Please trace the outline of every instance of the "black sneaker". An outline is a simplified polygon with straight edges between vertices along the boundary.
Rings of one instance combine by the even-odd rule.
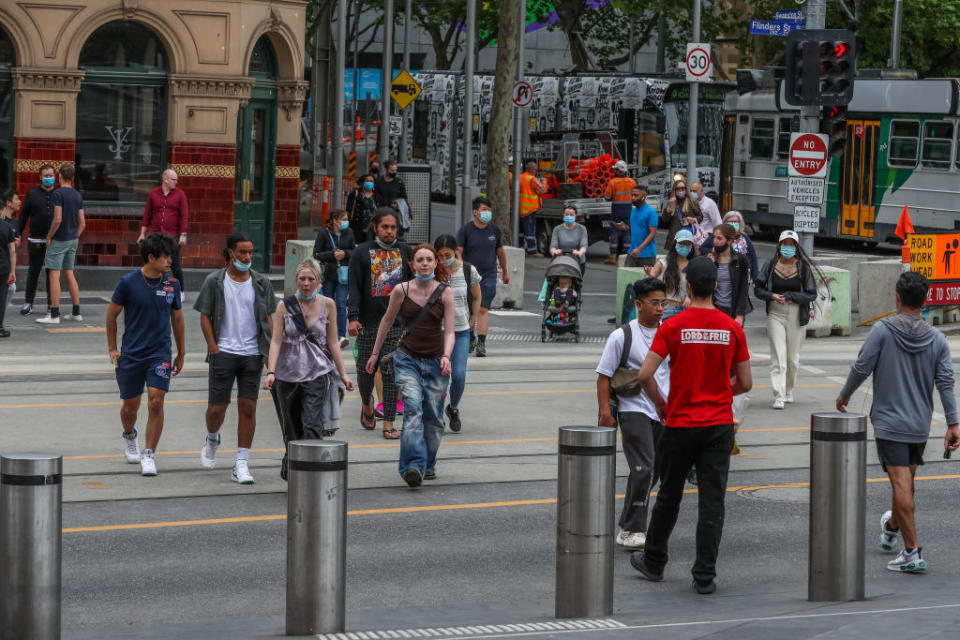
[[[694,486],[698,486],[698,478],[695,465],[691,465],[691,466],[688,472],[687,478],[687,482]]]
[[[280,473],[281,477],[284,481],[288,481],[288,457],[285,453],[282,459]]]
[[[409,487],[414,488],[421,486],[422,481],[422,477],[419,471],[413,468],[409,468],[404,472],[403,477],[404,481],[408,484]]]
[[[639,572],[646,579],[650,581],[657,582],[663,581],[663,572],[657,573],[648,568],[645,562],[644,552],[640,551],[635,551],[631,553],[630,563],[632,567]]]
[[[446,415],[449,421],[449,427],[452,432],[457,433],[461,432],[462,424],[459,413],[459,410],[448,405],[446,408]]]
[[[693,586],[698,594],[705,595],[713,594],[716,590],[716,582],[712,579],[707,582],[699,582],[694,579]]]
[[[4,328],[0,327],[0,338],[5,338],[10,336],[11,335],[9,331]]]
[[[32,312],[32,306],[34,306],[30,303],[24,303],[20,310],[20,314],[25,316],[28,315]]]
[[[437,477],[436,472],[432,470],[427,470],[423,478],[425,480],[435,480]]]
[[[475,357],[486,357],[486,351],[484,343],[477,343],[475,353]]]
[[[475,352],[476,346],[477,344],[475,339],[471,339],[471,340],[469,344],[469,353],[471,354]]]

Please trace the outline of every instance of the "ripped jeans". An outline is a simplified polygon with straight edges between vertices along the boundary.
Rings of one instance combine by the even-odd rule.
[[[399,472],[401,476],[410,468],[418,469],[422,477],[428,471],[435,471],[437,454],[443,434],[444,427],[443,408],[449,377],[441,374],[440,358],[414,358],[398,348],[394,356],[395,382],[404,402],[403,427],[399,463]]]

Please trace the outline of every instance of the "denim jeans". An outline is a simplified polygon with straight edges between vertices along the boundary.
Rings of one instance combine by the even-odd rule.
[[[463,330],[455,332],[455,341],[451,359],[451,366],[452,372],[450,384],[450,406],[457,409],[465,388],[466,373],[469,351],[470,329]]]
[[[414,358],[397,348],[393,359],[396,384],[404,402],[403,428],[399,462],[399,472],[401,476],[410,468],[416,468],[422,476],[428,471],[435,471],[437,454],[444,430],[443,403],[449,379],[441,374],[440,358]]]
[[[346,336],[347,330],[347,309],[348,285],[339,283],[339,280],[326,280],[323,284],[323,295],[328,297],[334,300],[337,312],[337,327],[338,337],[342,339]]]

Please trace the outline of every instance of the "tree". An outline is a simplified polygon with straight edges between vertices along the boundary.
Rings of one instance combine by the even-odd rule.
[[[525,0],[501,0],[498,31],[501,36],[497,49],[495,74],[487,148],[487,193],[492,202],[494,221],[503,230],[506,244],[513,244],[511,217],[510,195],[507,179],[508,154],[513,110],[511,98],[518,60],[518,43],[524,28],[519,19],[520,3]]]

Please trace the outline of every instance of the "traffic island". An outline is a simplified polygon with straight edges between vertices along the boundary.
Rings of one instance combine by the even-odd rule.
[[[820,273],[817,277],[817,287],[818,295],[811,307],[812,316],[807,327],[807,335],[814,337],[827,337],[831,335],[847,336],[851,334],[852,326],[850,273],[848,270],[825,265],[818,265]]]

